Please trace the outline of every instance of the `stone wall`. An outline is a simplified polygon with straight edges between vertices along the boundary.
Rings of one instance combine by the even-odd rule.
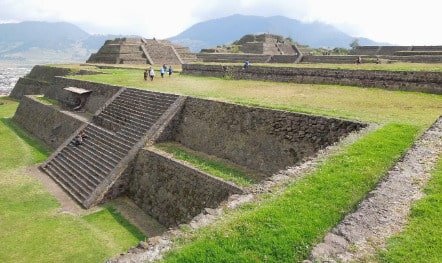
[[[228,77],[234,79],[242,79],[263,80],[285,82],[319,84],[331,84],[346,85],[366,87],[374,87],[392,90],[414,91],[438,94],[442,94],[442,74],[439,72],[429,72],[419,71],[413,72],[399,71],[361,70],[348,70],[336,69],[314,68],[278,67],[253,66],[245,70],[238,66],[202,65],[204,64],[185,64],[182,68],[182,74],[198,75],[203,76]]]
[[[33,95],[44,94],[49,86],[50,85],[48,82],[35,79],[27,78],[28,77],[23,77],[18,80],[10,94],[9,97],[19,100],[20,99],[25,95]]]
[[[107,100],[108,100],[122,88],[117,86],[103,84],[80,80],[70,79],[58,77],[54,81],[51,85],[47,90],[45,94],[46,97],[62,102],[68,101],[71,97],[72,93],[64,90],[64,88],[69,87],[76,87],[86,89],[92,91],[84,107],[85,110],[93,114],[103,106]]]
[[[128,194],[140,208],[155,218],[162,224],[166,226],[175,226],[181,223],[188,222],[195,216],[202,212],[204,208],[216,208],[222,201],[227,199],[232,194],[237,194],[242,193],[241,189],[228,183],[206,174],[176,160],[172,159],[163,153],[154,151],[147,149],[143,149],[139,153],[132,173],[129,180],[129,185]]]
[[[354,64],[359,56],[355,55],[317,55],[319,56],[311,55],[304,55],[302,59],[301,63],[321,63],[342,64]],[[376,61],[376,57],[374,56],[361,56],[363,63],[375,63]]]
[[[252,63],[264,63],[268,62],[271,58],[271,55],[252,54],[230,53],[200,53],[196,54],[198,60],[205,62],[213,62],[236,63],[242,63],[247,60],[251,62]]]
[[[365,126],[364,124],[342,120],[267,109],[247,107],[239,105],[193,98],[188,98],[181,114],[181,121],[177,126],[175,134],[171,136],[174,140],[189,148],[225,159],[253,170],[267,174],[271,174],[299,162],[305,157],[314,155],[320,149],[336,142],[342,137]]]
[[[12,120],[15,122],[31,134],[40,139],[53,149],[55,149],[59,146],[77,130],[84,123],[70,115],[64,113],[54,106],[43,104],[30,96],[24,96],[21,100],[20,104]]]
[[[53,80],[55,76],[65,76],[73,73],[74,72],[70,69],[68,68],[54,67],[41,65],[37,65],[33,67],[31,71],[26,77],[32,79],[44,81],[49,82]]]

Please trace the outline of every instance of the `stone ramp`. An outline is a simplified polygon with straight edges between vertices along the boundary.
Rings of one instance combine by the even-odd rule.
[[[62,145],[40,168],[59,184],[76,200],[85,207],[88,208],[100,202],[106,193],[124,171],[128,164],[135,156],[139,149],[144,146],[146,141],[154,139],[158,131],[174,113],[173,109],[183,103],[177,95],[166,94],[130,89],[125,89],[97,115],[93,117],[93,122],[83,126]],[[69,142],[81,131],[85,133],[86,137],[81,145],[76,146]]]

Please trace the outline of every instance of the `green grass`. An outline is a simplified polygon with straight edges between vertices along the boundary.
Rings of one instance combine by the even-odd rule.
[[[316,85],[240,80],[228,80],[217,78],[208,78],[191,76],[175,75],[163,79],[158,78],[151,82],[144,82],[141,70],[127,69],[107,69],[102,71],[108,74],[95,75],[75,76],[75,78],[97,82],[133,87],[155,91],[172,93],[237,103],[244,105],[257,106],[313,114],[360,120],[368,122],[386,123],[397,122],[427,127],[442,113],[442,96],[438,95],[413,92],[389,91],[380,89],[325,85]]]
[[[217,158],[206,156],[186,148],[184,146],[174,143],[163,143],[159,144],[156,144],[155,147],[171,154],[176,158],[183,161],[187,162],[192,165],[199,169],[212,175],[220,178],[234,183],[240,186],[249,186],[254,183],[253,176],[247,172],[240,168],[229,164]]]
[[[43,104],[48,105],[60,105],[60,103],[56,100],[52,99],[42,96],[36,96],[35,98]]]
[[[321,239],[327,231],[339,222],[366,194],[390,168],[412,143],[419,131],[418,127],[407,125],[389,124],[367,136],[350,146],[341,153],[329,159],[312,174],[288,187],[282,194],[268,196],[260,203],[248,206],[237,212],[220,224],[204,229],[190,242],[185,242],[180,249],[169,254],[164,262],[298,262],[307,257],[313,245]]]
[[[433,263],[442,262],[442,172],[442,158],[440,158],[437,166],[428,185],[425,190],[426,196],[415,204],[412,209],[410,218],[406,229],[399,235],[389,240],[387,247],[387,252],[381,253],[381,262],[424,262],[426,263],[435,262]]]
[[[136,231],[117,213],[110,208],[106,208],[94,214],[83,217],[59,213],[60,205],[44,188],[38,180],[31,176],[25,167],[42,161],[48,156],[49,152],[44,146],[17,127],[10,120],[17,107],[18,102],[5,98],[0,98],[0,219],[0,262],[101,262],[127,249],[143,239],[142,235]]]

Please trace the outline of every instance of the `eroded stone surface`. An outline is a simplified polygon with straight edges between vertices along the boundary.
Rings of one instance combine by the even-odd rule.
[[[345,262],[358,261],[369,258],[378,249],[384,247],[387,238],[401,231],[407,220],[411,204],[423,196],[422,189],[426,184],[442,150],[442,117],[428,130],[421,137],[406,154],[390,171],[383,181],[371,192],[354,213],[347,215],[342,222],[327,234],[323,242],[319,244],[312,250],[310,260],[324,262],[334,260]]]

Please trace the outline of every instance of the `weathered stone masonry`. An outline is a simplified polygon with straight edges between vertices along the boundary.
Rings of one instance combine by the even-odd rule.
[[[438,94],[442,94],[442,74],[439,72],[431,72],[417,71],[413,72],[368,70],[348,70],[334,69],[312,68],[274,67],[252,66],[246,70],[238,66],[205,65],[199,64],[184,64],[182,74],[218,77],[226,77],[236,79],[266,80],[271,81],[300,83],[319,84],[327,84],[350,85],[365,87],[374,87],[392,90],[414,91]]]

